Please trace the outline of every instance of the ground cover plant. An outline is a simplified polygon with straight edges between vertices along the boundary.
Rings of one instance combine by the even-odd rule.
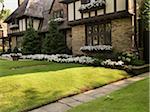
[[[0,112],[14,112],[26,110],[43,105],[69,95],[80,93],[86,90],[87,90],[107,84],[114,81],[122,79],[128,77],[128,75],[126,72],[119,70],[102,68],[100,67],[90,67],[77,64],[65,64],[53,63],[41,61],[18,61],[14,62],[5,60],[0,60],[0,68],[3,72],[1,73],[0,82]],[[16,70],[10,70],[8,69],[15,68],[16,66]],[[42,66],[44,63],[44,67]]]
[[[95,100],[88,103],[86,103],[77,107],[73,109],[68,111],[69,112],[148,112],[149,110],[149,89],[148,85],[149,83],[149,79],[145,79],[145,80],[140,81],[130,85],[124,88],[109,95],[101,98],[99,98]]]

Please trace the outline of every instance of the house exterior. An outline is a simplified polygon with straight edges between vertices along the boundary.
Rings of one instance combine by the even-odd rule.
[[[21,48],[21,43],[23,34],[29,26],[29,22],[32,22],[34,29],[38,31],[42,40],[48,31],[48,25],[50,18],[58,22],[60,31],[65,35],[66,39],[66,43],[69,49],[72,51],[73,55],[83,55],[87,54],[80,49],[86,46],[91,47],[103,46],[103,45],[112,47],[114,52],[122,52],[127,51],[138,52],[142,55],[143,51],[143,47],[142,38],[140,38],[139,33],[140,30],[138,22],[139,12],[137,4],[138,1],[139,5],[142,0],[18,0],[18,8],[4,21],[8,23],[8,36],[11,41],[11,49],[14,49],[16,47]],[[96,51],[99,53],[102,51]]]
[[[70,39],[72,44],[71,45],[73,53],[73,54],[77,55],[79,54],[83,54],[83,53],[80,49],[81,47],[86,46],[108,45],[112,46],[114,51],[117,52],[130,51],[134,49],[135,47],[134,39],[135,35],[134,28],[135,20],[134,22],[135,17],[134,6],[134,0],[61,0],[60,2],[67,5],[68,19],[68,23],[71,27],[71,32],[72,38]]]

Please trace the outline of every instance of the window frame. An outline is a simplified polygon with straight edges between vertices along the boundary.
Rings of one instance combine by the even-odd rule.
[[[104,21],[106,22],[101,22],[89,23],[85,25],[85,32],[86,36],[84,37],[86,38],[85,41],[86,39],[85,44],[87,46],[93,46],[100,45],[112,45],[112,26],[111,21]],[[88,27],[92,27],[91,38],[90,35],[88,33]],[[94,44],[94,38],[92,37],[97,36],[98,40],[97,38],[97,44]],[[95,26],[99,26],[97,28],[97,32],[93,33],[93,29]],[[100,38],[101,33],[103,35],[103,44],[102,43],[102,41],[100,44],[101,36]],[[100,27],[101,25],[105,26],[103,28],[103,32],[102,29],[101,27],[101,32],[100,31]],[[108,29],[106,29],[108,24],[109,26],[110,24],[110,28]],[[90,39],[90,43],[89,41]]]

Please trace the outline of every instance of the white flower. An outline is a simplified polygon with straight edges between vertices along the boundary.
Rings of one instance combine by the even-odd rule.
[[[122,61],[118,61],[118,62],[110,60],[110,59],[107,60],[102,62],[101,65],[106,66],[123,66],[124,64],[124,62]]]
[[[56,62],[60,63],[58,62],[63,63],[75,63],[88,64],[92,64],[94,61],[94,59],[90,57],[84,56],[78,57],[74,57],[71,55],[63,54],[49,55],[40,54],[36,54],[34,55],[23,55],[22,57],[23,59],[27,59],[42,60],[46,60],[50,62]]]
[[[81,51],[100,51],[101,50],[102,51],[107,50],[105,51],[112,50],[112,46],[108,45],[98,45],[96,46],[85,46],[80,48]]]
[[[90,9],[94,7],[101,7],[104,3],[105,5],[105,0],[96,0],[98,1],[87,3],[89,4],[81,5],[81,6],[79,10],[82,11],[86,9]]]

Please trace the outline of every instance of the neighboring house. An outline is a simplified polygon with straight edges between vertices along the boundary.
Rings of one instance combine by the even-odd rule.
[[[32,22],[33,27],[36,31],[40,31],[43,27],[43,22],[46,18],[44,17],[43,13],[50,10],[52,4],[52,0],[18,0],[18,7],[5,21],[8,25],[8,37],[11,38],[11,47],[12,51],[15,47],[21,48],[21,45],[23,37],[24,32],[29,28],[29,23]]]
[[[9,42],[7,36],[7,24],[2,21],[4,20],[0,20],[0,52],[2,52],[6,51],[9,47]]]
[[[136,36],[137,32],[135,22],[136,24],[136,13],[134,9],[135,5],[133,0],[60,0],[60,2],[67,5],[68,19],[68,23],[71,27],[71,34],[72,38],[70,39],[72,44],[71,45],[72,50],[73,54],[78,55],[83,54],[83,52],[79,50],[81,47],[86,46],[108,45],[112,46],[114,51],[117,52],[130,51],[134,51],[135,49],[135,40],[137,40]]]

